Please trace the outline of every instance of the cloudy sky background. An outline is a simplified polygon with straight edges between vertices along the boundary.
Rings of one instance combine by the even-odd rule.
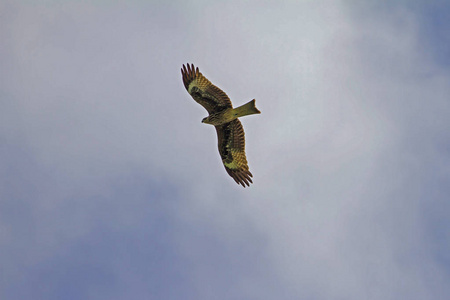
[[[450,100],[450,5],[440,1],[342,1],[22,1],[4,0],[0,5],[0,299],[447,299],[450,294]],[[193,101],[182,86],[180,68],[184,62],[195,63],[206,77],[226,91],[236,106],[255,98],[262,115],[242,118],[246,136],[246,151],[255,184],[245,189],[236,184],[225,172],[218,154],[215,129],[200,123],[207,111]]]

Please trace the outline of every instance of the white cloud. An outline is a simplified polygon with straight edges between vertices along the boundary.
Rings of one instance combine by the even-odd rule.
[[[45,271],[55,278],[62,269],[76,270],[68,261],[71,255],[94,266],[67,275],[73,282],[88,274],[108,274],[113,278],[104,289],[117,291],[116,298],[128,298],[127,285],[132,285],[136,295],[147,297],[152,293],[170,297],[188,293],[194,299],[209,299],[213,297],[273,299],[282,294],[285,298],[408,299],[442,298],[448,290],[449,271],[436,258],[448,245],[448,239],[434,240],[431,223],[446,224],[443,218],[433,221],[423,208],[441,204],[449,174],[446,132],[448,125],[448,70],[437,67],[423,49],[416,13],[401,8],[390,11],[359,10],[335,2],[331,5],[306,1],[277,5],[248,3],[171,5],[158,4],[94,5],[63,4],[56,6],[3,5],[10,11],[0,34],[7,42],[0,65],[11,75],[0,85],[3,105],[0,137],[5,143],[1,177],[5,180],[0,240],[6,250],[0,257],[6,264],[11,279],[2,281],[6,297],[14,294],[14,279],[25,278],[21,283],[49,282],[37,275]],[[243,118],[248,157],[255,184],[245,190],[235,185],[220,163],[214,129],[199,122],[207,113],[184,92],[179,69],[184,62],[194,62],[211,81],[224,89],[236,105],[255,98],[262,115]],[[27,292],[50,299],[69,288],[61,281],[39,295],[31,284]],[[112,295],[80,281],[78,291],[107,296]],[[156,286],[146,287],[148,281],[160,283]]]

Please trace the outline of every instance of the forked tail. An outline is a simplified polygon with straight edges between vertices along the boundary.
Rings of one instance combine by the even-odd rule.
[[[255,99],[254,99],[249,102],[239,107],[233,109],[233,115],[237,117],[240,117],[253,114],[260,114],[261,112],[256,108],[255,103]]]

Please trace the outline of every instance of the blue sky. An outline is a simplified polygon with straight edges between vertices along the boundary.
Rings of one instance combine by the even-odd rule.
[[[450,203],[450,101],[449,27],[450,6],[443,1],[386,1],[375,4],[340,1],[233,2],[192,1],[3,1],[0,5],[0,204],[0,299],[447,299],[450,293]],[[226,173],[218,155],[215,129],[200,122],[207,113],[185,91],[179,71],[183,63],[193,63],[215,84],[225,90],[236,106],[255,98],[262,115],[243,117],[247,156],[254,179],[254,185],[243,190]]]

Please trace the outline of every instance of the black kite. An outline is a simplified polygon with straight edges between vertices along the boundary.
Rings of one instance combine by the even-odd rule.
[[[209,116],[203,119],[202,123],[210,124],[215,126],[218,137],[218,147],[221,158],[227,172],[236,182],[244,187],[249,186],[252,182],[251,178],[253,176],[249,169],[246,158],[245,151],[245,142],[244,131],[241,123],[237,118],[247,115],[261,113],[255,106],[255,99],[237,108],[233,108],[229,97],[219,88],[214,85],[200,73],[198,68],[194,68],[193,64],[187,66],[183,65],[181,70],[183,83],[186,89],[193,99],[204,107],[208,111]]]

